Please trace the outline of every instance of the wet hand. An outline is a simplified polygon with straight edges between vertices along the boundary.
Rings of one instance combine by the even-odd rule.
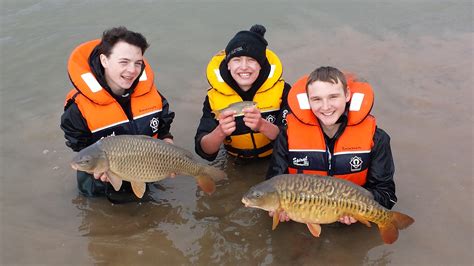
[[[162,140],[170,144],[174,144],[174,143],[173,139],[169,138],[165,138]]]
[[[286,213],[287,212],[281,211],[279,214],[279,218],[280,222],[290,221],[290,219]],[[269,214],[270,217],[273,217],[274,215],[274,211],[270,211]]]
[[[350,225],[357,222],[358,221],[354,218],[350,216],[343,216],[339,218],[339,222],[342,223],[349,225]]]
[[[227,136],[231,135],[235,130],[236,129],[236,125],[234,116],[236,112],[234,111],[229,111],[231,110],[223,112],[219,116],[219,126],[221,133]]]
[[[104,172],[100,173],[93,173],[94,178],[102,181],[103,182],[109,182],[109,179],[106,173]]]
[[[262,125],[264,121],[264,119],[262,118],[260,110],[254,106],[254,107],[245,108],[243,111],[244,115],[243,122],[244,120],[245,125],[251,129],[256,132],[260,131]]]

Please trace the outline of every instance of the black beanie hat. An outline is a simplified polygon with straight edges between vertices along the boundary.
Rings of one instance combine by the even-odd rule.
[[[227,64],[231,58],[241,56],[248,56],[254,58],[262,67],[266,59],[266,48],[268,44],[264,37],[266,30],[264,26],[257,24],[252,26],[249,31],[241,31],[236,34],[229,42],[225,49],[226,57],[225,59]]]

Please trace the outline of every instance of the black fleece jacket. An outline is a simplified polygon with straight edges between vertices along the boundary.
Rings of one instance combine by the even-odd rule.
[[[198,155],[204,159],[211,161],[215,160],[219,152],[212,154],[208,154],[203,151],[201,145],[201,139],[206,135],[213,131],[219,124],[211,110],[208,96],[207,95],[203,104],[202,115],[195,136],[195,150]],[[240,88],[232,77],[224,60],[219,67],[220,73],[224,81],[245,101],[251,101],[260,87],[266,81],[271,69],[268,61],[265,61],[257,79],[248,91],[244,91]],[[287,96],[291,87],[287,82],[285,84],[282,96],[282,100],[279,113],[275,120],[275,124],[280,127],[285,123],[285,119],[288,107],[287,106]],[[241,117],[236,117],[236,129],[235,133],[247,132],[251,130],[244,123]]]

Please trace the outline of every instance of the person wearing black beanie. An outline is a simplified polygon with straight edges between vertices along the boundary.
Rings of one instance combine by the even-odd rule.
[[[286,107],[286,97],[291,86],[282,79],[283,67],[277,55],[267,48],[268,44],[265,38],[266,29],[263,25],[255,24],[248,30],[239,31],[228,43],[224,50],[212,57],[207,68],[207,78],[211,87],[208,91],[203,106],[203,113],[195,137],[195,149],[197,154],[210,161],[215,159],[222,144],[228,153],[239,158],[265,158],[272,154],[273,141],[280,131],[279,127],[285,123]],[[253,101],[255,105],[243,109],[241,114],[237,114],[231,111],[217,112],[224,109],[232,104],[238,104],[244,101]]]

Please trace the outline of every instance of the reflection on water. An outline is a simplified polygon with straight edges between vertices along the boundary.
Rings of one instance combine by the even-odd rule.
[[[291,222],[281,223],[275,231],[271,230],[271,219],[265,211],[244,207],[240,200],[243,194],[253,185],[260,181],[267,170],[268,160],[257,163],[245,163],[229,158],[225,154],[216,162],[225,167],[230,179],[218,184],[216,192],[209,197],[196,187],[194,179],[190,177],[179,176],[173,179],[167,179],[151,187],[151,202],[114,205],[103,199],[90,199],[79,196],[73,200],[82,222],[78,229],[82,236],[89,239],[89,253],[95,263],[148,263],[159,255],[162,263],[183,264],[216,265],[241,263],[254,265],[287,264],[309,265],[322,264],[343,264],[349,261],[354,264],[385,264],[390,262],[390,254],[384,254],[379,258],[375,255],[367,259],[368,251],[383,244],[376,228],[368,228],[360,224],[349,226],[336,224],[323,226],[321,238],[314,238],[303,224]]]

